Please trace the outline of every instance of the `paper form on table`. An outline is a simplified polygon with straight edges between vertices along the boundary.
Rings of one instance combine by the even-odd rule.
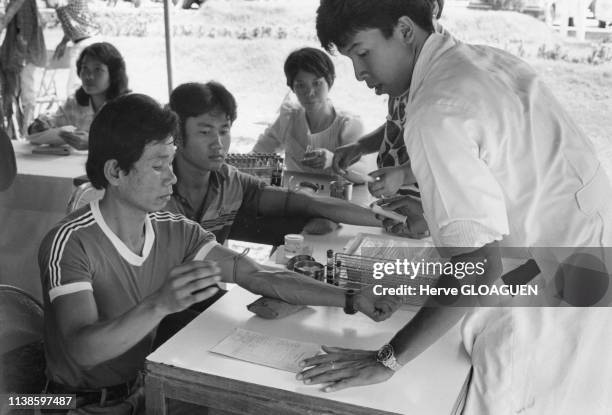
[[[239,328],[237,328],[209,351],[215,353],[261,365],[296,373],[300,372],[299,362],[304,359],[320,353],[321,349],[320,345],[275,337],[252,331]]]

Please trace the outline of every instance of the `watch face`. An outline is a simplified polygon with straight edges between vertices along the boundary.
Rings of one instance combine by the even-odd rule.
[[[386,344],[378,351],[377,356],[377,360],[382,363],[385,362],[390,359],[393,355],[393,351],[390,345]]]

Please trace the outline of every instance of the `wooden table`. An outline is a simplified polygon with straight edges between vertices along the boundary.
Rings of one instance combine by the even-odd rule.
[[[347,317],[340,308],[310,307],[283,319],[270,321],[255,316],[244,307],[258,297],[237,286],[147,358],[146,391],[147,415],[166,414],[167,399],[175,399],[208,407],[208,414],[279,414],[314,414],[359,415],[405,414],[432,415],[459,413],[470,364],[459,338],[458,327],[454,328],[418,358],[411,362],[385,383],[330,393],[322,393],[319,386],[307,386],[295,379],[295,374],[218,355],[208,351],[237,327],[269,335],[307,342],[366,349],[377,349],[413,316],[413,312],[400,310],[385,322],[375,323],[362,314]]]
[[[85,174],[86,152],[77,152],[68,156],[63,156],[32,154],[33,146],[26,142],[13,142],[17,164],[18,174],[12,187],[0,194],[0,283],[15,285],[40,299],[41,293],[37,256],[38,248],[43,237],[50,228],[65,216],[66,207],[73,188],[73,178]]]

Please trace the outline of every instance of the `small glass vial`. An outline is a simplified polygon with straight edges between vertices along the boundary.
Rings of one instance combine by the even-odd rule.
[[[283,173],[282,166],[282,162],[279,161],[278,160],[274,169],[271,174],[271,179],[270,183],[272,186],[276,186],[281,187],[282,185],[282,179]]]
[[[341,275],[342,271],[342,264],[341,260],[337,260],[335,265],[334,272],[333,280],[333,284],[337,286],[340,284]]]
[[[333,257],[333,250],[329,249],[327,252],[326,274],[326,282],[330,284],[333,284],[334,280]]]

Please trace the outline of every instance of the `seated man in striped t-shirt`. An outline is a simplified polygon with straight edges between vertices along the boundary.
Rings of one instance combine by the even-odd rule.
[[[223,85],[216,82],[202,83],[188,83],[178,86],[171,94],[169,107],[179,115],[181,137],[174,166],[177,179],[173,195],[165,209],[183,214],[215,234],[218,242],[223,243],[230,234],[246,228],[250,237],[258,237],[257,233],[263,233],[268,240],[259,242],[278,244],[284,235],[290,233],[300,233],[305,223],[312,218],[324,218],[333,221],[365,226],[382,226],[382,222],[370,210],[337,198],[315,196],[278,187],[268,185],[257,177],[244,173],[225,163],[225,157],[230,145],[232,124],[237,116],[235,98]],[[263,231],[259,227],[263,219],[273,218],[273,225]],[[310,222],[307,229],[311,233],[325,233],[325,229],[312,229],[317,226]],[[231,230],[235,219],[240,221],[239,229]]]
[[[172,134],[177,126],[177,115],[145,95],[129,94],[107,103],[92,122],[86,171],[94,187],[106,190],[103,198],[72,213],[49,232],[42,242],[39,255],[45,312],[45,343],[48,381],[47,393],[76,393],[78,406],[92,408],[95,413],[130,414],[133,406],[142,408],[142,387],[136,379],[152,346],[158,324],[166,315],[177,312],[213,296],[219,290],[214,284],[219,281],[234,282],[253,292],[297,304],[345,306],[345,290],[291,272],[267,270],[253,261],[218,244],[213,235],[182,215],[159,211],[169,201],[176,178],[171,168],[175,150]],[[388,317],[398,304],[374,295],[361,291],[354,297],[356,308],[376,320]]]

